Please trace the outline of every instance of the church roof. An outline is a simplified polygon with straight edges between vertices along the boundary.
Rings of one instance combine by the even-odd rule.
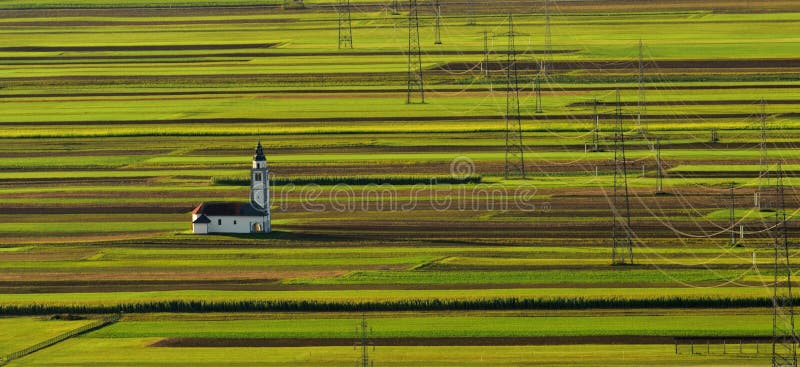
[[[204,215],[200,215],[194,222],[193,220],[193,224],[207,224],[211,223],[211,221],[208,217]]]
[[[220,216],[247,216],[260,217],[266,215],[265,211],[254,207],[252,204],[248,203],[218,202],[210,202],[206,203],[203,203],[196,207],[191,213],[197,215]]]

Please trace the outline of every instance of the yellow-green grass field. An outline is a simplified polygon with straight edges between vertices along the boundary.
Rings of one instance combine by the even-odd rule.
[[[220,0],[207,1],[9,0],[0,4],[0,259],[0,357],[91,322],[51,320],[54,314],[98,315],[125,311],[122,321],[9,362],[11,366],[352,366],[357,359],[355,327],[363,311],[373,329],[375,366],[640,366],[753,366],[769,364],[772,286],[787,277],[773,268],[777,213],[758,210],[754,195],[770,189],[782,164],[789,244],[797,241],[800,105],[800,6],[791,1],[550,1],[551,54],[545,44],[544,1],[493,2],[491,7],[465,2],[442,2],[442,45],[434,45],[433,8],[420,4],[421,65],[426,87],[425,104],[407,104],[407,4],[392,15],[391,1],[351,0],[354,49],[338,49],[335,1],[307,0],[303,9],[282,9],[282,1]],[[273,177],[271,235],[191,235],[190,211],[203,201],[247,201],[247,178],[255,144],[261,138]],[[635,266],[611,266],[614,189],[614,128],[618,117],[625,139],[627,179]],[[514,12],[522,139],[527,179],[505,178],[507,114],[507,75],[508,13]],[[791,247],[788,261],[795,266],[797,251]],[[694,355],[685,342],[697,338]]]

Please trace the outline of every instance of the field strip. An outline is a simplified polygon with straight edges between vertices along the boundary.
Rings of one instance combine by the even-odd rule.
[[[371,339],[376,345],[387,346],[478,346],[567,345],[607,344],[650,345],[671,344],[676,342],[675,338],[667,336],[609,335],[605,336],[556,336],[534,337],[408,337],[386,338],[380,337]],[[352,346],[355,338],[169,338],[154,343],[149,347],[192,348],[230,348],[253,347],[308,347],[331,346]],[[750,341],[768,342],[770,338],[765,337],[730,337],[731,340],[746,339]]]

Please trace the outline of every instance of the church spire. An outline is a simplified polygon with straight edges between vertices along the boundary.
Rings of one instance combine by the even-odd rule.
[[[266,158],[263,151],[263,147],[261,143],[261,139],[258,139],[258,144],[256,148],[256,153],[254,157],[254,161],[266,161]]]

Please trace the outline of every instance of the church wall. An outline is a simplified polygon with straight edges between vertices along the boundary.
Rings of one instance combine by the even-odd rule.
[[[206,216],[212,221],[208,225],[208,233],[252,233],[252,223],[264,223],[265,217],[233,216]]]

